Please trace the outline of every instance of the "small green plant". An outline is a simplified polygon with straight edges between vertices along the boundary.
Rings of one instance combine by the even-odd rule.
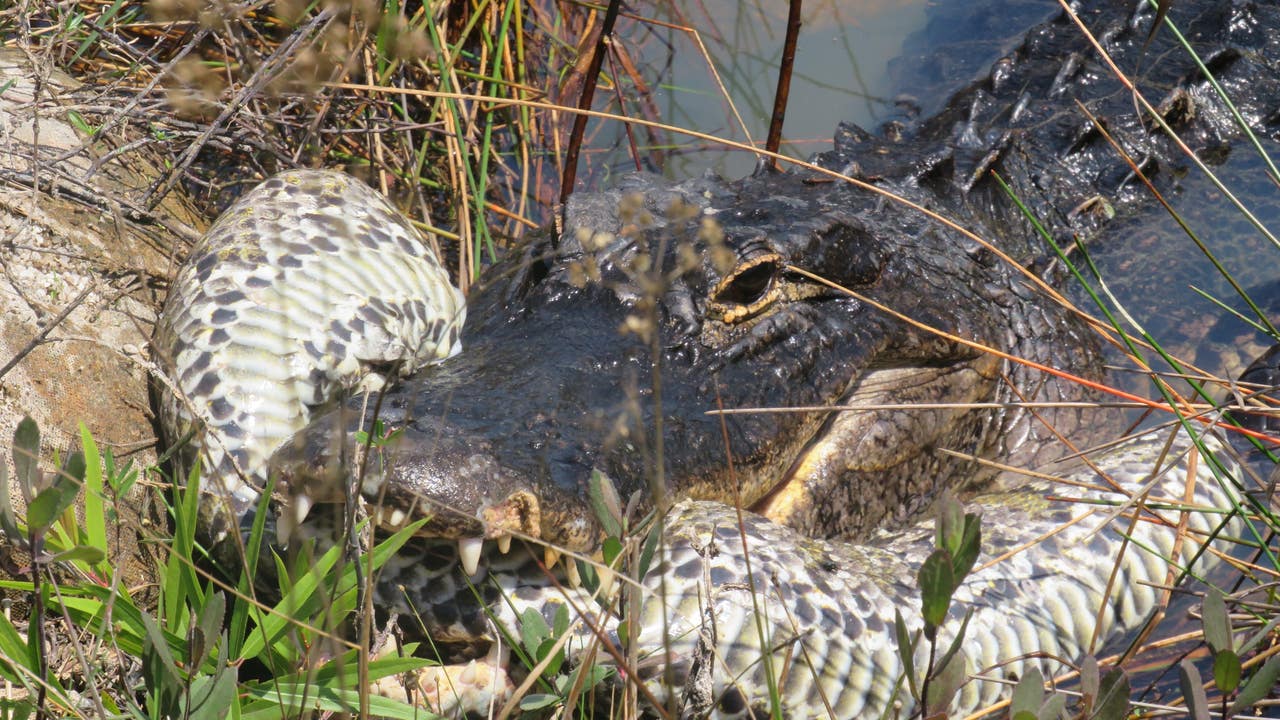
[[[935,549],[921,565],[917,577],[921,593],[922,632],[928,644],[928,662],[922,674],[917,674],[915,666],[915,652],[920,636],[919,632],[912,636],[900,611],[895,611],[895,625],[899,656],[902,661],[910,693],[923,717],[932,717],[946,711],[955,695],[968,676],[967,661],[961,648],[970,616],[967,614],[953,640],[942,656],[938,659],[938,632],[948,615],[954,593],[971,570],[979,554],[981,542],[980,517],[975,513],[965,513],[963,505],[947,491],[938,501],[939,514],[936,525]]]
[[[0,582],[0,588],[29,593],[33,600],[25,639],[18,626],[0,616],[0,677],[26,689],[28,695],[4,706],[8,715],[75,716],[80,705],[50,664],[51,632],[70,638],[89,637],[120,652],[119,664],[141,667],[141,685],[123,686],[114,680],[116,671],[96,666],[87,648],[74,644],[82,695],[96,702],[101,715],[147,718],[277,718],[311,711],[354,712],[364,699],[378,717],[422,718],[423,709],[386,697],[370,697],[358,678],[358,655],[369,651],[341,639],[336,632],[357,609],[357,565],[344,562],[341,544],[307,555],[300,571],[288,575],[284,559],[276,556],[280,601],[268,605],[257,599],[254,583],[264,512],[247,540],[245,570],[234,593],[197,569],[203,551],[195,541],[200,492],[198,467],[174,493],[172,535],[161,543],[171,549],[156,573],[160,596],[154,607],[140,604],[118,580],[107,542],[107,528],[119,519],[105,487],[118,497],[134,488],[139,473],[129,464],[119,467],[110,452],[100,453],[90,433],[81,427],[81,451],[67,454],[56,473],[39,470],[40,434],[36,423],[28,417],[19,424],[13,440],[14,481],[28,509],[22,517],[7,492],[0,493],[0,524],[9,539],[31,554],[29,580]],[[429,663],[416,657],[387,657],[368,662],[369,680],[417,671]],[[373,568],[378,568],[411,537],[419,522],[379,542],[370,552]],[[268,679],[245,677],[241,670],[252,661],[272,670]],[[332,656],[316,659],[314,648],[338,647]],[[7,470],[0,464],[0,483],[8,484]],[[78,499],[83,507],[83,521],[74,512]]]
[[[381,419],[375,419],[373,425],[371,433],[362,429],[355,432],[355,439],[358,445],[363,445],[372,448],[381,448],[385,447],[401,434],[403,429],[388,430]]]
[[[1215,685],[1221,693],[1221,717],[1231,717],[1252,707],[1266,696],[1280,682],[1280,656],[1273,656],[1246,677],[1241,657],[1258,648],[1261,643],[1271,637],[1280,622],[1280,618],[1273,619],[1243,643],[1237,642],[1224,597],[1218,589],[1210,588],[1205,594],[1201,605],[1203,633],[1213,657],[1212,667]],[[1211,717],[1209,704],[1199,672],[1189,658],[1179,664],[1179,680],[1191,717],[1197,720],[1207,720]]]

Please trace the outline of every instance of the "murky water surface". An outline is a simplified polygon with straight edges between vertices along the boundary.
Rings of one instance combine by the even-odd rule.
[[[836,121],[843,120],[871,128],[913,107],[927,113],[936,110],[950,93],[981,72],[1038,21],[1050,16],[1058,5],[1050,0],[975,0],[809,0],[804,6],[784,129],[782,152],[801,159],[828,147]],[[745,144],[763,146],[772,111],[787,22],[787,2],[704,0],[696,3],[633,3],[634,14],[619,19],[618,34],[644,80],[641,89],[623,64],[609,68],[620,80],[623,114],[651,119]],[[643,167],[679,178],[693,176],[709,168],[729,178],[749,174],[757,160],[749,153],[677,133],[651,135],[639,128],[634,132]],[[617,123],[593,123],[592,136],[596,181],[611,172],[634,170],[625,135]],[[940,58],[931,49],[947,43],[949,51]],[[597,99],[615,93],[611,89],[600,88]],[[614,148],[615,155],[603,155],[605,148]],[[619,111],[616,98],[610,110]]]
[[[770,118],[787,21],[787,2],[709,0],[704,3],[654,7],[668,23],[696,26],[705,54],[689,33],[651,26],[634,29],[676,49],[679,57],[671,63],[653,97],[664,121],[741,142],[763,144]],[[905,38],[925,24],[926,0],[830,0],[805,4],[785,127],[786,153],[802,158],[829,145],[835,117],[871,125],[888,116],[893,95],[886,62],[900,54]],[[709,166],[730,177],[750,172],[756,159],[743,151],[723,151],[698,139],[675,138],[673,155],[667,170],[678,176],[690,176]],[[710,68],[718,71],[720,86]]]

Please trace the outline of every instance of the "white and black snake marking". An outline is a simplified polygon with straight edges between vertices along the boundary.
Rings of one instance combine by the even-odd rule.
[[[296,170],[273,176],[240,199],[210,228],[176,276],[156,330],[155,351],[179,392],[161,392],[160,415],[173,438],[181,437],[196,419],[206,428],[195,440],[208,476],[221,484],[237,516],[254,505],[266,481],[266,463],[273,452],[308,423],[312,410],[344,392],[380,389],[390,368],[404,375],[459,351],[465,304],[433,251],[411,224],[381,196],[349,176],[329,171]],[[327,498],[304,495],[298,487],[296,513],[305,515],[310,502]]]
[[[377,387],[387,380],[375,371],[392,362],[404,373],[458,351],[463,301],[420,236],[380,196],[351,179],[331,172],[295,171],[272,178],[241,200],[215,224],[176,278],[158,328],[157,349],[182,395],[163,402],[162,423],[177,438],[197,419],[205,425],[199,441],[209,472],[243,509],[256,500],[266,461],[276,447],[306,424],[309,407],[325,403],[335,391]],[[736,511],[724,504],[684,501],[667,518],[665,547],[644,579],[638,638],[644,677],[662,698],[673,691],[704,699],[698,709],[716,717],[741,717],[769,702],[762,655],[770,648],[784,717],[877,717],[895,701],[908,706],[893,630],[893,612],[900,609],[913,629],[919,627],[916,570],[933,545],[930,524],[882,532],[872,545],[854,545],[808,539],[747,513],[745,539],[738,531]],[[1085,471],[1064,486],[1038,480],[977,499],[985,514],[983,562],[1026,544],[1028,548],[973,574],[958,591],[957,620],[968,608],[974,611],[965,646],[969,670],[1021,674],[1034,663],[1049,675],[1089,650],[1094,633],[1102,643],[1140,626],[1157,605],[1157,586],[1167,582],[1180,521],[1187,521],[1180,558],[1190,558],[1224,520],[1217,509],[1232,507],[1236,493],[1199,459],[1186,515],[1178,510],[1143,510],[1130,535],[1128,512],[1111,519],[1108,505],[1050,503],[1046,494],[1115,504],[1141,493],[1178,505],[1186,496],[1190,443],[1179,439],[1162,462],[1163,438],[1148,434],[1097,458],[1110,481]],[[520,611],[531,606],[549,616],[570,597],[578,609],[595,607],[583,589],[556,588],[528,566],[503,570],[514,558],[490,558],[487,575],[506,590],[510,601],[493,608],[499,620],[514,630]],[[384,573],[425,601],[455,594],[456,575],[429,573],[420,558],[409,553],[391,560]],[[1007,691],[998,682],[970,682],[954,704],[955,712],[971,711]],[[671,666],[685,689],[663,687],[661,667]],[[611,633],[617,619],[606,615],[594,623]],[[744,556],[750,552],[755,575],[746,576]],[[1240,521],[1228,521],[1227,534],[1238,534]],[[1117,561],[1120,569],[1111,587],[1107,582]],[[1214,562],[1207,552],[1197,572]]]

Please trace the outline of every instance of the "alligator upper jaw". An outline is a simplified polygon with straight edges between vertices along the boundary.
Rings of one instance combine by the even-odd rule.
[[[271,465],[288,508],[302,507],[303,517],[313,504],[342,502],[349,485],[368,501],[370,517],[382,530],[395,531],[422,518],[431,518],[418,534],[425,537],[456,540],[491,539],[506,547],[514,536],[544,541],[572,550],[585,550],[594,545],[599,531],[582,506],[552,492],[535,492],[536,484],[501,460],[502,452],[493,446],[492,440],[428,418],[405,424],[390,422],[396,433],[373,446],[365,446],[365,429],[374,423],[344,408],[322,415],[273,456]],[[285,527],[292,527],[303,519],[284,514]]]
[[[647,346],[637,353],[618,334],[618,308],[575,308],[571,328],[551,322],[527,327],[505,326],[474,340],[470,350],[384,393],[376,406],[383,423],[398,434],[362,459],[356,451],[356,430],[369,427],[357,401],[318,419],[272,459],[273,468],[288,487],[342,486],[354,471],[374,516],[391,530],[429,514],[422,536],[458,543],[460,563],[469,574],[478,567],[485,543],[502,551],[517,537],[551,548],[549,565],[561,550],[589,553],[600,543],[602,530],[589,501],[590,476],[596,469],[616,480],[623,503],[633,496],[652,499],[647,483],[660,467],[665,473],[663,487],[677,494],[732,501],[738,486],[742,504],[751,506],[782,476],[790,488],[760,509],[775,520],[819,536],[862,534],[885,514],[903,514],[923,478],[926,498],[946,479],[939,466],[966,473],[951,457],[938,465],[937,446],[985,455],[974,439],[993,435],[992,411],[966,408],[963,403],[993,399],[1001,363],[995,356],[886,320],[875,311],[853,304],[822,311],[857,328],[846,336],[810,321],[795,326],[818,329],[800,342],[777,340],[711,367],[673,353],[662,365],[663,465],[653,463],[655,404]],[[719,399],[726,408],[934,403],[955,403],[954,407],[913,411],[894,409],[865,412],[763,412],[723,417],[711,413]],[[575,346],[575,331],[590,333],[590,354]],[[879,508],[868,507],[867,496],[883,500]]]
[[[488,419],[517,411],[500,403],[526,385],[529,377],[507,367],[494,374],[469,365],[485,361],[459,357],[461,376],[473,378],[467,385],[453,385],[453,364],[384,397],[384,419],[401,433],[361,462],[349,411],[320,418],[272,461],[286,486],[301,488],[342,485],[346,467],[363,469],[362,495],[371,502],[371,516],[389,531],[424,516],[432,517],[420,535],[458,542],[465,569],[474,571],[485,539],[504,550],[514,537],[573,552],[591,552],[600,541],[600,527],[588,501],[589,476],[598,469],[620,480],[623,499],[644,489],[644,454],[653,447],[634,435],[640,429],[618,424],[627,403],[599,403],[601,397],[625,395],[615,377],[606,391],[586,393],[598,401],[567,427],[547,417]],[[946,478],[931,467],[934,447],[976,452],[974,437],[983,436],[992,412],[964,405],[993,398],[1001,364],[997,358],[944,342],[905,342],[915,359],[899,357],[891,368],[870,363],[903,349],[888,342],[861,358],[849,358],[849,377],[831,386],[828,403],[867,411],[750,414],[729,419],[734,436],[750,438],[749,446],[736,445],[732,465],[728,462],[718,416],[706,414],[715,404],[715,393],[689,387],[699,373],[667,373],[667,485],[679,494],[733,501],[729,483],[738,483],[742,502],[750,506],[780,477],[784,482],[754,508],[772,519],[819,536],[862,536],[886,516],[900,514],[919,497],[927,499]],[[727,406],[741,405],[732,390],[721,385]],[[902,410],[901,405],[934,403],[925,410]],[[418,404],[412,418],[404,413],[410,400]],[[526,428],[525,437],[515,438],[514,427]],[[833,506],[849,510],[832,517]],[[533,406],[551,406],[545,398]]]

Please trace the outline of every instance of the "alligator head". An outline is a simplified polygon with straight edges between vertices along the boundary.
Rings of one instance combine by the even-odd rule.
[[[318,419],[272,462],[289,487],[340,486],[352,466],[344,460],[372,409],[397,435],[357,473],[394,527],[422,511],[434,515],[425,533],[463,541],[471,558],[482,537],[504,541],[514,533],[573,550],[593,546],[599,532],[585,496],[593,471],[612,477],[623,495],[659,502],[673,494],[730,500],[802,529],[857,537],[887,517],[915,511],[942,485],[991,477],[963,457],[1044,464],[1044,423],[1073,434],[1081,421],[1074,411],[1030,414],[992,407],[1006,400],[1059,400],[1080,397],[1080,388],[990,353],[984,347],[1087,375],[1099,375],[1095,345],[1072,314],[1037,293],[1020,265],[1045,255],[1024,206],[1062,240],[1089,232],[1107,215],[1086,208],[1119,209],[1142,194],[1107,137],[1117,137],[1159,187],[1170,188],[1186,159],[1177,145],[1132,114],[1133,96],[1089,59],[1075,23],[1061,18],[1033,30],[1024,44],[930,119],[876,134],[842,126],[819,164],[955,216],[999,241],[1001,253],[876,193],[810,171],[762,172],[732,184],[708,178],[675,185],[636,176],[609,193],[576,195],[567,208],[563,233],[543,237],[489,271],[469,300],[462,354],[427,369],[372,402],[360,398]],[[1244,6],[1215,3],[1188,9],[1212,43],[1201,52],[1248,122],[1266,128],[1275,124],[1274,34]],[[1154,110],[1196,150],[1222,148],[1240,131],[1198,69],[1164,61],[1146,63],[1148,83],[1167,92]],[[1100,2],[1088,11],[1109,53],[1133,65],[1147,43],[1127,9]],[[998,171],[1026,205],[1011,202],[991,172]]]
[[[363,490],[393,527],[428,511],[434,518],[423,532],[477,546],[476,538],[530,537],[574,551],[594,546],[600,533],[586,494],[595,470],[613,478],[624,500],[633,495],[659,502],[673,495],[720,499],[760,510],[777,521],[825,535],[863,536],[887,517],[917,511],[942,486],[991,476],[945,452],[978,458],[1010,454],[1001,444],[1034,435],[1019,414],[971,404],[1018,397],[1060,399],[1075,392],[981,349],[1031,353],[1029,337],[1052,348],[1055,338],[1080,329],[1064,311],[1037,298],[1020,272],[971,239],[881,197],[811,172],[761,172],[735,183],[709,178],[673,185],[648,176],[633,176],[612,192],[576,195],[568,206],[565,231],[529,244],[520,255],[492,268],[470,298],[461,354],[430,368],[371,402],[359,398],[322,418],[275,458],[274,466],[291,487],[342,482],[357,428],[367,428],[372,411],[396,434],[364,467]]]

